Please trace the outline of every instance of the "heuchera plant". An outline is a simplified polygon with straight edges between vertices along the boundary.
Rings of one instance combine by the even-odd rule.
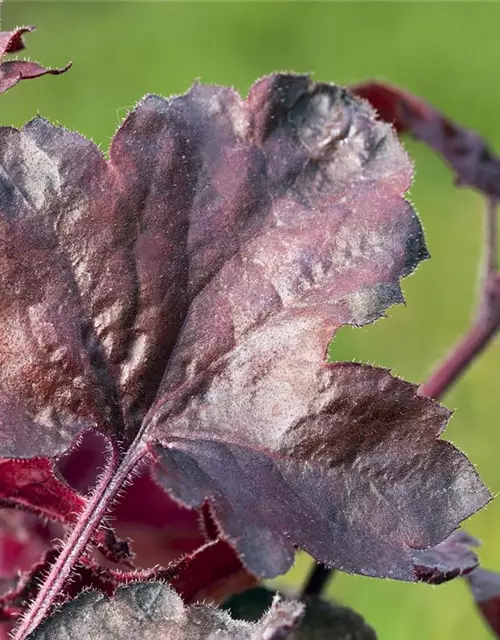
[[[153,639],[375,638],[373,630],[355,613],[317,598],[333,568],[364,575],[436,583],[466,574],[486,619],[500,635],[500,577],[477,568],[476,541],[457,526],[491,499],[467,457],[441,437],[450,413],[436,401],[497,331],[500,321],[500,281],[496,266],[496,201],[500,194],[500,164],[483,142],[414,97],[377,81],[345,89],[300,75],[275,74],[255,82],[245,100],[229,88],[199,84],[175,99],[147,95],[120,125],[106,158],[90,140],[38,117],[20,129],[0,127],[0,616],[4,638],[130,638],[136,632]],[[333,335],[342,325],[364,325],[380,318],[391,304],[403,302],[400,281],[428,257],[420,221],[405,196],[412,179],[412,165],[396,136],[406,131],[430,145],[454,167],[459,181],[486,195],[486,256],[478,318],[451,356],[419,387],[394,377],[388,370],[354,363],[326,363],[326,349]],[[284,599],[256,586],[260,580],[284,573],[292,566],[296,549],[304,549],[319,562],[303,589],[303,600]],[[63,72],[16,59],[0,65],[0,92],[24,79]],[[0,34],[1,55],[19,51],[28,27]]]

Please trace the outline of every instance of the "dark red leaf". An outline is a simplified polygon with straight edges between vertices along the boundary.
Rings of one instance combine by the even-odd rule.
[[[40,583],[57,554],[55,550],[49,548],[44,554],[34,560],[27,566],[23,570],[19,570],[10,586],[2,595],[0,599],[0,619],[6,620],[13,619],[22,613],[26,607],[39,590]],[[65,595],[61,594],[62,602]],[[78,574],[78,567],[75,573]]]
[[[207,543],[193,552],[163,568],[159,566],[131,571],[123,571],[101,565],[86,555],[74,568],[71,579],[59,594],[55,605],[59,605],[78,596],[81,592],[90,588],[98,590],[111,597],[118,587],[139,581],[160,580],[168,582],[181,596],[184,602],[188,604],[199,601],[217,603],[222,601],[230,595],[256,585],[257,579],[246,571],[242,562],[229,544],[221,539]],[[16,619],[36,596],[43,582],[43,578],[57,558],[59,551],[48,546],[33,545],[29,546],[25,540],[23,562],[20,562],[16,572],[9,575],[0,594],[0,621]],[[9,550],[0,537],[0,552]],[[30,564],[26,562],[26,550],[30,553]],[[37,550],[37,556],[32,555]]]
[[[299,602],[275,600],[269,612],[256,624],[232,620],[227,612],[203,605],[185,607],[178,595],[165,584],[150,582],[136,584],[120,588],[112,599],[108,600],[105,596],[94,591],[87,591],[63,607],[31,634],[27,640],[65,640],[69,637],[88,637],[97,640],[109,640],[133,637],[138,634],[151,640],[163,640],[167,637],[172,640],[206,640],[217,638],[221,640],[276,640],[287,636],[287,632],[300,623],[304,608]]]
[[[16,85],[20,80],[33,79],[45,75],[58,75],[63,73],[71,67],[71,62],[62,68],[52,69],[45,68],[37,63],[23,60],[11,60],[0,63],[0,93],[4,92]]]
[[[48,69],[34,62],[22,60],[10,60],[1,62],[0,67],[0,93],[3,93],[15,85],[21,80],[26,79],[33,79],[47,74],[56,75],[60,74],[70,69],[71,63],[62,68],[56,69]],[[23,39],[23,34],[33,31],[36,27],[30,26],[28,27],[21,27],[9,32],[0,31],[0,58],[6,54],[13,53],[23,50],[25,47]]]
[[[105,468],[110,452],[107,441],[99,432],[90,430],[83,433],[82,437],[78,442],[78,444],[61,457],[57,459],[56,464],[57,471],[74,490],[84,495],[88,495],[97,482],[99,474],[99,470]]]
[[[16,600],[16,595],[23,591],[27,578],[43,560],[44,555],[51,545],[51,539],[58,535],[57,527],[51,524],[45,525],[35,516],[26,512],[12,509],[0,509],[0,640],[8,640],[13,621],[22,613],[23,609]]]
[[[2,57],[6,54],[15,53],[25,49],[23,34],[31,32],[36,28],[33,26],[26,26],[24,27],[19,27],[12,31],[0,31],[0,57]]]
[[[37,517],[22,511],[13,509],[0,509],[0,602],[5,594],[16,588],[18,577],[18,572],[25,572],[30,570],[32,566],[42,559],[45,552],[50,548],[51,540],[55,533],[53,528],[47,525],[43,525]]]
[[[50,519],[73,523],[85,504],[85,498],[74,491],[54,473],[54,464],[46,458],[34,458],[30,460],[20,459],[0,459],[0,503],[27,507]]]
[[[500,574],[482,569],[478,568],[467,576],[467,580],[471,589],[473,595],[484,618],[498,638],[500,638]]]
[[[186,554],[191,553],[207,542],[200,523],[200,515],[198,511],[184,507],[170,498],[150,477],[149,469],[144,469],[139,476],[134,478],[131,485],[125,489],[123,496],[117,503],[111,512],[110,519],[118,536],[123,539],[129,538],[132,542],[136,566],[146,568],[158,565],[166,567],[169,563]]]
[[[469,548],[479,546],[479,542],[469,534],[461,529],[454,532],[444,541],[432,548],[414,552],[413,560],[417,576],[426,583],[439,584],[459,576],[467,575],[479,565],[478,556]]]
[[[199,512],[182,506],[172,500],[151,478],[147,467],[142,467],[123,490],[120,500],[113,505],[108,519],[121,540],[111,540],[112,533],[108,528],[101,531],[97,540],[100,550],[111,560],[109,552],[116,549],[114,562],[130,555],[123,540],[130,539],[133,544],[134,560],[135,566],[146,568],[158,565],[166,566],[172,561],[187,553],[192,552],[205,543],[207,538],[202,531]],[[57,470],[74,489],[87,494],[97,481],[98,471],[104,467],[109,454],[103,445],[104,439],[98,433],[86,432],[79,444],[57,462]]]
[[[117,131],[107,161],[93,143],[37,117],[20,131],[0,128],[0,239],[5,249],[0,256],[0,340],[1,368],[0,455],[14,458],[59,457],[90,427],[110,436],[125,451],[141,431],[134,452],[153,451],[157,458],[156,480],[187,507],[200,508],[209,500],[214,521],[255,576],[274,576],[291,566],[295,546],[303,547],[321,561],[349,571],[414,580],[413,550],[437,545],[465,518],[488,501],[489,495],[466,458],[451,445],[439,439],[449,412],[384,370],[361,365],[323,364],[331,333],[344,324],[363,325],[380,317],[391,304],[403,301],[399,280],[427,256],[420,223],[404,195],[411,182],[411,165],[389,125],[376,121],[371,107],[340,88],[312,82],[305,76],[275,75],[256,83],[245,102],[230,88],[197,85],[185,95],[170,100],[148,95]]]
[[[448,163],[456,173],[456,184],[470,186],[496,199],[500,198],[500,158],[489,149],[487,143],[477,134],[455,123],[423,100],[401,89],[382,82],[372,81],[355,85],[350,89],[357,95],[368,100],[375,108],[382,119],[393,124],[398,132],[409,132],[440,154]]]

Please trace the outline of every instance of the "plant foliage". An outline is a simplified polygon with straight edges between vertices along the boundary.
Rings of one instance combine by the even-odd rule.
[[[328,343],[340,326],[373,323],[390,305],[403,302],[400,281],[428,257],[420,221],[405,196],[412,180],[412,166],[391,125],[382,121],[369,100],[401,130],[408,129],[434,145],[465,176],[449,147],[462,132],[443,142],[419,125],[422,109],[408,98],[395,100],[394,90],[372,84],[346,89],[293,74],[273,74],[255,82],[245,99],[225,86],[195,84],[186,94],[169,99],[149,94],[129,113],[112,140],[108,156],[82,136],[37,117],[20,129],[0,127],[0,503],[3,507],[0,544],[16,550],[16,561],[1,567],[0,613],[8,628],[29,609],[14,637],[55,640],[78,634],[99,639],[125,638],[140,631],[149,638],[308,638],[312,607],[319,637],[354,638],[331,621],[339,612],[310,602],[301,628],[302,604],[276,599],[260,622],[234,621],[227,613],[195,602],[216,601],[290,569],[299,548],[328,566],[365,575],[436,583],[471,572],[478,564],[468,534],[451,532],[491,499],[470,461],[441,436],[450,412],[386,370],[362,364],[325,362]],[[24,61],[2,62],[1,92],[26,78],[55,72]],[[21,50],[23,28],[0,34],[0,54]],[[374,633],[351,611],[343,619],[370,639]],[[452,125],[434,116],[433,125],[440,133]]]

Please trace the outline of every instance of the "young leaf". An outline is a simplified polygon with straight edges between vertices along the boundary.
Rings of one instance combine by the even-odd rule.
[[[433,149],[444,158],[456,173],[456,184],[472,187],[496,199],[500,198],[500,158],[491,151],[485,140],[475,133],[455,123],[423,100],[399,88],[378,81],[371,81],[352,86],[352,91],[357,95],[368,100],[377,110],[382,119],[393,124],[398,132],[409,132]]]
[[[165,584],[151,582],[136,584],[120,588],[111,600],[94,591],[88,591],[63,607],[29,636],[28,640],[65,640],[69,637],[90,637],[96,640],[110,640],[133,637],[136,633],[151,640],[162,640],[167,637],[172,640],[275,640],[286,637],[287,632],[300,622],[304,606],[297,602],[275,600],[269,612],[257,624],[234,620],[224,611],[203,605],[196,605],[186,608],[178,595]]]
[[[24,589],[28,577],[39,564],[44,554],[51,545],[51,539],[57,535],[56,527],[51,524],[47,525],[42,524],[37,516],[12,508],[0,509],[0,640],[7,640],[14,621],[22,611],[15,599],[15,595]]]
[[[148,95],[127,118],[113,139],[108,162],[93,143],[37,117],[20,131],[0,128],[1,277],[0,337],[2,409],[0,413],[0,455],[11,458],[58,457],[88,428],[96,429],[128,451],[124,466],[150,450],[156,457],[155,479],[180,502],[195,508],[209,501],[216,521],[253,575],[270,577],[285,571],[292,563],[295,545],[306,549],[319,560],[348,571],[416,580],[412,551],[438,544],[465,518],[489,501],[489,495],[469,461],[449,443],[438,440],[449,413],[431,400],[417,396],[417,387],[392,377],[386,370],[351,364],[325,365],[324,358],[331,333],[344,324],[364,325],[383,315],[387,306],[403,300],[399,281],[428,256],[419,220],[403,196],[411,181],[411,166],[389,125],[376,121],[372,108],[336,86],[312,83],[306,76],[274,75],[257,82],[244,102],[232,89],[197,84],[187,94],[170,100]]]

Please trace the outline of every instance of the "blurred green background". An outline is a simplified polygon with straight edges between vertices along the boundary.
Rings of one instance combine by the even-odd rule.
[[[494,147],[500,147],[500,37],[500,3],[307,3],[49,2],[6,1],[3,12],[3,29],[19,24],[36,24],[40,29],[27,37],[29,58],[54,66],[74,60],[74,68],[66,75],[25,82],[1,98],[0,124],[20,125],[37,113],[86,134],[105,148],[126,111],[146,93],[170,94],[184,92],[194,79],[231,85],[245,93],[255,79],[276,69],[315,73],[316,79],[344,84],[374,77],[385,78],[426,98],[456,120],[482,133]],[[342,329],[331,347],[334,359],[366,361],[392,368],[398,375],[420,383],[468,325],[474,304],[478,257],[480,253],[482,201],[474,192],[453,188],[450,171],[429,151],[413,142],[405,143],[416,161],[416,180],[410,195],[424,223],[432,258],[403,283],[408,305],[391,309],[389,317],[365,329]],[[439,587],[393,582],[338,574],[330,589],[330,595],[360,611],[377,630],[382,640],[484,639],[491,637],[473,607],[465,585],[460,579]],[[474,364],[445,400],[456,412],[445,435],[469,455],[494,494],[500,490],[500,393],[500,345],[498,341]],[[495,502],[468,522],[467,528],[484,542],[481,555],[483,565],[500,571],[500,503]],[[299,585],[311,561],[302,555],[287,580]]]

